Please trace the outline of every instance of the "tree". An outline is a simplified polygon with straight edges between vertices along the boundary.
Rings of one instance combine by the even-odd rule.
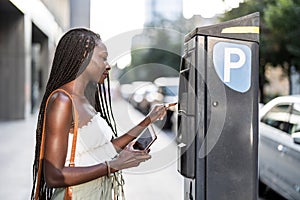
[[[292,87],[290,79],[291,67],[294,66],[298,72],[300,69],[300,43],[299,39],[300,33],[300,29],[299,25],[300,21],[300,0],[278,0],[273,4],[268,4],[266,9],[264,18],[266,23],[267,28],[271,30],[272,34],[270,38],[269,42],[273,44],[272,54],[273,56],[269,58],[269,62],[276,64],[281,64],[281,66],[286,66],[290,84],[290,92],[291,94]]]
[[[146,24],[143,33],[137,36],[133,40],[133,44],[131,51],[131,64],[123,70],[122,76],[124,77],[124,82],[141,81],[153,81],[157,78],[163,76],[178,76],[180,65],[184,35],[184,26],[180,26],[184,24],[181,18],[173,21],[172,20],[164,19],[163,17],[157,16],[156,20],[149,24]],[[134,42],[135,39],[138,42]],[[126,78],[124,74],[127,74]]]

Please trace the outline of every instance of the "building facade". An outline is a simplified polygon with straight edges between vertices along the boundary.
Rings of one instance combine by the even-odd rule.
[[[70,0],[0,0],[0,121],[6,121],[26,118],[37,111],[43,93],[46,85],[55,48],[58,41],[64,32],[72,27],[81,26],[89,27],[90,17],[90,1]]]

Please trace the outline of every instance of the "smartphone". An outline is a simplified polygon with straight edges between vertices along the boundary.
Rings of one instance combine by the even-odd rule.
[[[133,148],[137,150],[148,150],[153,143],[157,138],[157,134],[156,136],[154,129],[152,125],[149,125],[136,139],[135,144],[134,142]]]

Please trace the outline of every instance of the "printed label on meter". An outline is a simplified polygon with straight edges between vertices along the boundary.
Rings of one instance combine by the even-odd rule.
[[[251,49],[246,45],[232,43],[224,42],[219,42],[214,46],[213,51],[213,61],[214,67],[219,77],[223,82],[226,85],[232,89],[239,92],[244,92],[248,91],[251,85]]]

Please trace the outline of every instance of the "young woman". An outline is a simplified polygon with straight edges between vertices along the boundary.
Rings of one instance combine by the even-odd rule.
[[[120,170],[137,166],[151,157],[147,151],[133,150],[131,141],[137,137],[149,124],[165,116],[167,108],[162,105],[155,106],[146,118],[124,135],[117,137],[115,125],[111,109],[110,94],[105,89],[104,80],[108,78],[108,73],[111,68],[107,62],[108,52],[99,35],[89,30],[82,28],[77,28],[66,32],[60,40],[56,49],[51,71],[39,112],[36,134],[36,148],[33,169],[33,180],[32,199],[63,199],[66,187],[72,186],[72,199],[112,199],[112,195],[120,195],[119,191],[112,187],[118,184],[120,174],[116,173]],[[69,166],[71,149],[74,129],[75,115],[78,122],[78,133],[76,145],[75,166]],[[40,178],[38,178],[39,167],[41,172]],[[42,137],[43,128],[45,133],[44,139]],[[109,79],[107,83],[109,89]]]

